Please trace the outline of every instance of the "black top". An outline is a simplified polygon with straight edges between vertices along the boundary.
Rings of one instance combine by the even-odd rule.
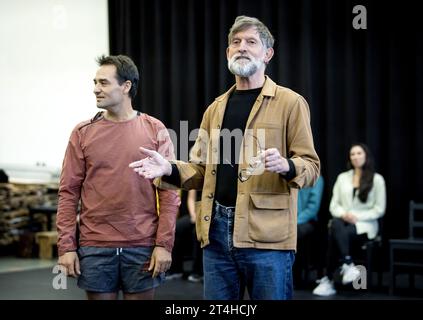
[[[239,153],[242,139],[235,139],[238,136],[234,130],[241,130],[242,134],[244,133],[248,118],[255,101],[260,93],[262,88],[247,90],[235,90],[229,98],[226,108],[221,128],[220,145],[219,162],[217,166],[217,171],[215,196],[215,200],[225,206],[235,206],[237,194],[238,173]],[[230,149],[228,148],[229,138],[230,136]]]

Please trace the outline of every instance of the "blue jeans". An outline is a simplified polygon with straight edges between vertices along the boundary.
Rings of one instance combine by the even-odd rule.
[[[255,300],[280,300],[291,299],[293,291],[292,268],[295,257],[293,250],[273,250],[249,248],[234,248],[233,243],[233,229],[235,208],[222,206],[216,202],[209,233],[210,244],[204,248],[203,256],[204,268],[204,299],[219,300],[242,300],[244,296],[244,288],[247,288],[250,299]]]

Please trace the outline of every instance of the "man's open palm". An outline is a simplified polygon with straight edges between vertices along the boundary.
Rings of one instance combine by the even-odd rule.
[[[129,166],[130,167],[141,176],[147,179],[153,179],[158,177],[162,177],[164,175],[170,175],[172,170],[171,165],[168,160],[162,157],[158,152],[140,147],[141,152],[147,155],[147,157],[141,160],[130,163]]]

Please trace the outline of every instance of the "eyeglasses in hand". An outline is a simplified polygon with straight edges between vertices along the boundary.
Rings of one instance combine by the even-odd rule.
[[[246,168],[242,168],[239,173],[238,178],[241,182],[246,182],[251,176],[255,175],[259,175],[264,172],[265,164],[264,153],[265,155],[265,149],[261,145],[259,139],[255,136],[251,134],[247,134],[244,140],[247,144],[246,146],[251,144],[255,144],[255,149],[256,150],[252,149],[254,155],[250,157],[247,156],[246,159],[248,161],[248,165]]]

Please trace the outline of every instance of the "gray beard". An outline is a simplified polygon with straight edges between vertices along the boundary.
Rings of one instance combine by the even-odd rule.
[[[253,75],[261,66],[263,62],[259,60],[252,59],[246,63],[239,63],[239,61],[235,60],[234,57],[229,60],[228,61],[228,68],[231,72],[233,74],[240,77],[247,78]]]

